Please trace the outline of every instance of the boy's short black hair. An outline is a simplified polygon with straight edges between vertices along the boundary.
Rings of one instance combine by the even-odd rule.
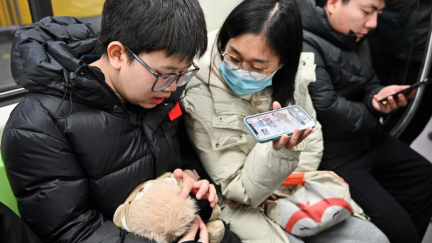
[[[204,15],[198,0],[106,0],[103,7],[101,26],[101,30],[98,40],[98,45],[96,52],[100,54],[106,54],[108,45],[113,41],[119,41],[137,54],[154,52],[155,51],[166,51],[168,56],[178,56],[190,63],[196,57],[200,57],[205,53],[207,46],[207,30]],[[129,61],[134,58],[129,54]]]

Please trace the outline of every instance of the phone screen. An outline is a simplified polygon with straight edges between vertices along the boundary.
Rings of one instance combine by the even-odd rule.
[[[259,114],[245,118],[245,123],[249,126],[251,131],[255,134],[258,140],[265,141],[271,140],[273,138],[277,138],[285,134],[291,135],[294,131],[297,128],[303,131],[310,127],[315,127],[315,122],[311,119],[309,115],[305,113],[303,109],[298,106],[290,106],[284,108],[264,113]]]

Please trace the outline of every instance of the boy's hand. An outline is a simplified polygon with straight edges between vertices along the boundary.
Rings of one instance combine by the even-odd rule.
[[[209,235],[206,227],[199,215],[192,224],[189,230],[178,242],[179,243],[194,242],[195,237],[199,229],[199,238],[197,242],[198,243],[209,243]]]
[[[173,173],[176,178],[181,178],[183,181],[183,186],[180,195],[181,198],[187,198],[191,192],[193,193],[198,200],[206,199],[210,202],[210,206],[213,207],[217,204],[218,200],[217,193],[216,195],[216,190],[213,184],[210,184],[208,180],[201,180],[197,181],[197,178],[194,172],[190,170],[186,170],[176,169]]]

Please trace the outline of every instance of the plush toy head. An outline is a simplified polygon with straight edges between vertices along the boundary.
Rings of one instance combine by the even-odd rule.
[[[114,222],[117,226],[160,243],[165,242],[173,242],[177,240],[186,233],[200,210],[197,203],[190,197],[182,200],[179,196],[181,188],[181,180],[176,178],[170,173],[166,173],[155,180],[148,181],[140,185],[132,192],[124,203],[118,207],[114,215]],[[224,234],[224,228],[223,223],[219,220],[215,221],[220,214],[220,208],[218,207],[210,213],[210,218],[205,218],[213,221],[207,223],[210,236],[213,242],[220,242]]]

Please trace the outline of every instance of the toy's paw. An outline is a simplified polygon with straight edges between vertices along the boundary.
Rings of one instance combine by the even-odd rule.
[[[212,243],[219,243],[221,242],[225,232],[225,228],[223,222],[220,220],[212,220],[214,221],[207,222],[206,225],[209,235],[209,242]]]

